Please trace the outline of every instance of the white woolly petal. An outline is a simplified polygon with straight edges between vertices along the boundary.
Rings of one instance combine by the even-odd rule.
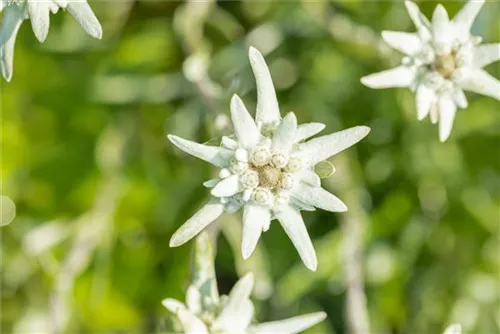
[[[327,211],[336,212],[343,212],[347,211],[346,205],[338,198],[334,195],[324,189],[320,187],[312,187],[308,185],[304,184],[298,184],[292,191],[291,195],[301,201],[307,204]]]
[[[212,164],[218,167],[227,167],[231,158],[232,158],[234,154],[233,151],[220,147],[209,146],[201,144],[187,140],[181,138],[173,135],[168,135],[168,139],[176,146],[180,149],[187,153]]]
[[[58,6],[64,9],[66,9],[68,2],[68,0],[53,0],[57,5]]]
[[[301,332],[311,327],[324,320],[327,316],[325,312],[319,312],[315,313],[312,313],[278,321],[268,322],[252,326],[249,329],[251,333],[258,334],[292,334]]]
[[[229,137],[225,136],[223,136],[221,140],[222,147],[223,146],[231,150],[236,150],[238,147],[238,142],[235,140]]]
[[[455,16],[452,21],[455,26],[460,30],[460,35],[464,35],[463,38],[469,38],[470,29],[479,12],[484,4],[484,0],[469,0]]]
[[[236,136],[241,145],[246,148],[250,148],[258,144],[260,137],[260,133],[252,117],[246,108],[243,102],[237,95],[233,95],[231,102],[231,116]]]
[[[242,306],[242,310],[239,315],[240,315],[238,321],[239,327],[242,331],[246,331],[248,328],[253,318],[254,312],[254,306],[250,299],[248,299],[248,300],[244,302]]]
[[[439,112],[440,116],[439,123],[439,136],[441,143],[447,140],[451,133],[455,116],[456,111],[457,109],[456,105],[453,100],[449,97],[441,97],[439,100]]]
[[[468,103],[467,99],[463,90],[459,88],[456,88],[453,92],[452,97],[455,104],[459,107],[463,109],[467,108],[468,104]]]
[[[431,106],[430,113],[430,119],[432,124],[437,124],[439,120],[439,110],[438,103],[437,101]]]
[[[289,112],[283,119],[274,133],[272,141],[272,148],[277,151],[290,152],[292,148],[296,134],[297,126],[297,121],[296,117],[293,112]]]
[[[18,31],[24,19],[24,14],[14,5],[5,8],[2,24],[0,31],[0,69],[5,80],[9,82],[12,79],[13,69],[14,47]]]
[[[422,14],[418,7],[414,2],[410,1],[405,1],[405,5],[408,13],[414,24],[417,29],[419,35],[421,36],[422,40],[426,41],[430,39],[431,35],[430,29],[431,25],[427,18]]]
[[[301,211],[308,211],[312,212],[317,210],[316,209],[315,207],[305,203],[301,201],[294,197],[290,197],[289,201],[289,205],[295,210],[300,212]]]
[[[397,50],[407,55],[413,55],[419,52],[422,47],[422,43],[420,37],[415,33],[411,33],[392,31],[383,31],[382,36],[384,40],[388,45]]]
[[[295,137],[295,143],[296,143],[309,138],[317,134],[322,131],[325,127],[326,126],[322,123],[306,123],[297,126],[297,131]]]
[[[474,67],[481,68],[486,66],[499,60],[500,60],[500,43],[492,43],[490,44],[484,44],[480,45],[474,49]]]
[[[319,176],[314,172],[308,169],[304,169],[302,170],[296,174],[299,180],[314,187],[320,187],[321,185],[321,180]]]
[[[257,244],[263,230],[264,226],[270,225],[271,214],[269,209],[263,206],[254,204],[248,204],[244,206],[243,221],[243,232],[241,249],[243,258],[246,259],[252,254]]]
[[[170,247],[176,247],[181,245],[185,243],[191,239],[204,229],[207,226],[218,218],[224,211],[224,205],[219,202],[220,201],[214,199],[210,201],[204,206],[187,221],[174,233],[170,241]]]
[[[315,165],[319,162],[325,160],[334,155],[355,144],[365,137],[370,132],[370,128],[366,126],[357,126],[342,131],[316,138],[315,138],[300,145],[296,155],[311,166]]]
[[[177,316],[183,328],[185,334],[210,334],[205,324],[197,317],[192,313],[186,309],[180,308],[177,313]]]
[[[436,100],[436,96],[434,91],[425,84],[421,84],[417,87],[416,94],[416,98],[417,116],[418,120],[424,119],[429,113],[432,106]]]
[[[211,179],[206,181],[202,184],[207,188],[212,188],[221,180],[219,179]]]
[[[98,20],[90,7],[86,1],[69,1],[67,5],[67,9],[69,13],[73,16],[85,31],[91,36],[98,39],[102,39],[102,28]]]
[[[500,81],[492,76],[484,70],[478,69],[475,70],[469,69],[467,70],[462,70],[462,75],[455,80],[462,89],[470,91],[487,96],[500,100]]]
[[[211,190],[211,194],[216,197],[229,197],[234,195],[244,190],[243,189],[240,184],[239,179],[239,174],[234,174],[222,180]]]
[[[288,206],[282,206],[279,211],[275,212],[275,216],[279,221],[288,236],[294,245],[299,255],[306,267],[312,271],[316,271],[317,267],[317,259],[315,251],[301,215],[299,212]]]
[[[462,328],[461,324],[453,324],[449,326],[448,326],[444,332],[443,334],[461,334],[462,332]]]
[[[169,298],[167,298],[162,301],[162,305],[169,311],[175,314],[180,310],[178,309],[184,308],[185,310],[186,306],[183,303],[175,299]]]
[[[194,286],[190,285],[187,290],[186,295],[186,304],[189,310],[195,314],[197,314],[201,313],[202,309],[202,304],[200,291]]]
[[[265,124],[279,121],[281,118],[277,99],[274,86],[269,69],[261,53],[253,47],[250,47],[249,52],[249,57],[251,66],[256,80],[257,92],[258,95],[256,117],[256,121]]]
[[[414,83],[416,76],[415,72],[407,66],[398,66],[398,67],[380,72],[375,73],[361,78],[361,83],[368,87],[376,89],[380,89],[394,87],[409,87]]]
[[[235,285],[228,296],[228,300],[221,312],[214,322],[213,328],[230,330],[235,328],[228,327],[229,324],[236,324],[243,319],[247,319],[250,312],[253,314],[253,308],[248,307],[249,298],[253,288],[254,282],[254,277],[252,273],[248,273],[240,279]]]
[[[439,54],[447,54],[451,51],[452,37],[451,38],[452,29],[447,12],[443,5],[438,4],[435,9],[433,13],[432,22],[432,31],[434,44]]]
[[[50,12],[50,2],[44,1],[28,1],[27,5],[31,23],[33,31],[36,37],[40,42],[44,42],[47,36],[49,30],[50,24],[50,20],[49,16]]]

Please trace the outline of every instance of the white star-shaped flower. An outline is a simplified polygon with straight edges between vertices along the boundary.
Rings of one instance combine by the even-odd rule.
[[[13,63],[14,47],[17,34],[22,23],[26,19],[30,19],[33,31],[36,37],[40,42],[44,42],[47,36],[50,25],[50,12],[55,13],[61,8],[67,10],[78,22],[87,33],[93,37],[100,39],[102,36],[102,29],[100,24],[86,0],[0,0],[0,12],[4,12],[2,24],[0,28],[0,69],[4,78],[8,81],[11,80],[13,72]]]
[[[298,333],[311,327],[324,320],[327,316],[323,311],[282,320],[258,324],[252,324],[254,313],[254,306],[250,299],[255,279],[251,273],[247,274],[238,281],[228,295],[219,296],[213,265],[213,254],[208,236],[203,232],[196,240],[194,274],[194,282],[188,287],[185,304],[177,300],[169,298],[163,300],[162,303],[175,317],[182,333],[189,334],[287,334]]]
[[[219,177],[204,183],[211,191],[212,199],[174,234],[170,242],[171,247],[179,246],[188,241],[216,219],[224,212],[235,212],[243,207],[243,227],[242,254],[245,259],[251,255],[262,233],[268,230],[271,220],[277,219],[281,224],[293,243],[305,265],[311,270],[316,270],[317,264],[316,254],[300,213],[301,210],[315,210],[315,207],[334,212],[342,212],[348,210],[343,202],[320,186],[320,178],[315,174],[313,169],[316,164],[355,144],[368,134],[369,127],[359,126],[303,142],[325,128],[322,123],[309,123],[298,125],[295,115],[290,112],[282,120],[269,70],[260,52],[251,47],[249,53],[251,66],[256,77],[258,98],[255,121],[247,110],[240,98],[235,95],[231,101],[231,116],[235,132],[234,137],[223,137],[220,147],[203,145],[171,135],[167,136],[172,143],[182,150],[220,168]]]
[[[431,123],[439,123],[439,137],[442,142],[448,138],[451,132],[457,108],[466,108],[468,103],[463,90],[471,91],[500,100],[500,81],[490,75],[482,68],[500,59],[500,43],[488,44],[481,44],[481,38],[477,36],[472,36],[470,29],[485,0],[470,0],[451,21],[446,10],[441,4],[436,7],[432,19],[432,23],[422,14],[416,4],[410,1],[405,2],[407,10],[417,29],[417,33],[412,33],[389,31],[382,32],[382,37],[388,45],[406,55],[401,65],[392,69],[367,76],[361,79],[362,83],[371,88],[408,87],[416,94],[417,117],[420,121],[430,114]]]

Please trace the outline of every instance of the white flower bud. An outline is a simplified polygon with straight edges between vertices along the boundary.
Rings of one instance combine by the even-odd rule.
[[[248,169],[248,164],[244,162],[239,162],[241,161],[236,160],[236,158],[232,158],[234,159],[231,159],[230,167],[231,171],[238,174],[242,173]]]
[[[235,156],[238,161],[243,162],[248,162],[248,151],[242,148],[238,148],[235,152]]]
[[[270,190],[260,187],[256,188],[253,192],[253,200],[257,203],[261,205],[268,205],[272,204],[273,200],[273,195]]]
[[[294,173],[300,171],[302,168],[302,162],[300,158],[296,157],[291,157],[288,161],[287,165],[285,167],[285,171],[287,172]]]
[[[271,165],[276,168],[281,168],[285,167],[288,161],[287,157],[284,154],[280,153],[274,153],[271,158]]]
[[[243,193],[242,197],[243,201],[247,202],[248,201],[251,199],[253,193],[253,189],[247,189],[243,191]]]
[[[280,188],[287,190],[291,189],[293,187],[294,183],[294,178],[292,174],[288,173],[283,173],[279,184]]]
[[[259,176],[257,172],[252,170],[247,170],[240,178],[240,182],[243,187],[247,189],[251,189],[256,188],[259,184]]]
[[[435,58],[435,54],[433,49],[428,44],[422,51],[420,55],[421,60],[425,63],[429,63],[433,62]]]
[[[251,157],[251,161],[254,165],[258,166],[262,166],[268,164],[271,156],[270,155],[269,149],[265,147],[257,147],[252,153]]]
[[[225,168],[221,169],[219,173],[219,177],[222,179],[229,177],[231,175],[232,175],[229,169]]]

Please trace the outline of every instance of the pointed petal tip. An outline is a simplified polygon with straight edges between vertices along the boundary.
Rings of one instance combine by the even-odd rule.
[[[359,126],[360,129],[362,134],[363,134],[363,137],[367,136],[370,133],[371,129],[370,127],[362,125],[363,126]]]
[[[167,137],[171,143],[172,142],[174,145],[175,143],[179,137],[175,136],[176,135],[167,134]]]
[[[103,33],[102,28],[100,25],[94,29],[93,30],[90,34],[93,38],[100,40],[102,39]]]
[[[186,242],[181,242],[181,240],[177,238],[175,232],[174,234],[171,238],[169,242],[169,246],[170,248],[174,248],[179,246]]]
[[[449,133],[448,135],[441,135],[440,133],[439,138],[440,142],[442,143],[446,142],[449,137]]]
[[[250,272],[246,274],[241,278],[240,277],[239,283],[240,281],[242,285],[247,286],[251,291],[254,285],[254,274],[251,272]]]
[[[230,103],[232,104],[237,102],[235,101],[241,100],[241,99],[237,94],[233,94],[231,98],[231,102]]]
[[[40,43],[44,43],[47,37],[48,33],[48,31],[44,32],[40,32],[39,30],[35,30],[34,33],[36,38]]]
[[[370,86],[370,80],[369,75],[367,76],[363,76],[365,77],[360,78],[360,82],[364,85],[370,88],[374,88]]]
[[[242,246],[242,256],[244,260],[247,260],[251,255],[252,254],[248,248],[243,248]]]
[[[249,49],[249,58],[251,59],[257,57],[262,57],[262,55],[259,50],[252,46],[250,46]]]
[[[8,74],[3,74],[3,77],[7,83],[11,82],[12,77],[12,73],[6,73]]]
[[[315,272],[317,271],[317,260],[311,263],[304,263],[305,265],[310,271]]]
[[[405,1],[405,6],[407,10],[410,14],[410,16],[412,12],[420,11],[420,10],[418,6],[415,2],[408,0]]]
[[[433,20],[435,20],[434,16],[435,17],[436,15],[438,19],[444,19],[449,20],[448,13],[445,7],[440,3],[435,7],[435,9],[433,13]]]

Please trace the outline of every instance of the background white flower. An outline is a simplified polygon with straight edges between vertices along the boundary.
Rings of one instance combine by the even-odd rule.
[[[102,29],[100,24],[86,0],[0,0],[0,12],[3,12],[3,20],[0,29],[0,69],[4,78],[8,81],[11,80],[13,72],[13,62],[14,46],[18,31],[22,23],[26,19],[30,19],[33,31],[36,37],[40,42],[44,42],[47,36],[50,25],[50,12],[55,13],[61,8],[67,10],[78,22],[87,33],[93,37],[100,39],[102,36]]]
[[[416,94],[416,106],[419,120],[423,119],[430,114],[431,123],[439,123],[439,139],[444,142],[449,136],[451,132],[457,107],[466,108],[468,104],[464,92],[466,90],[492,97],[500,100],[500,82],[485,71],[482,68],[500,59],[500,43],[490,44],[481,44],[481,37],[471,35],[471,27],[485,0],[470,0],[451,21],[446,10],[441,4],[436,7],[431,22],[422,14],[416,4],[410,1],[405,2],[407,10],[417,29],[417,33],[410,33],[390,31],[382,31],[382,36],[388,45],[406,55],[401,65],[393,69],[370,75],[361,79],[362,83],[371,88],[408,87]]]
[[[249,55],[251,64],[257,83],[258,100],[255,122],[239,97],[235,95],[231,101],[231,116],[236,136],[222,138],[221,147],[208,146],[189,141],[172,135],[167,136],[171,142],[185,152],[211,163],[220,169],[219,177],[204,184],[211,189],[212,199],[174,234],[170,242],[171,247],[179,246],[188,241],[217,218],[225,211],[234,212],[244,207],[243,224],[242,254],[245,259],[251,255],[262,233],[268,230],[271,220],[277,219],[293,243],[305,265],[311,270],[317,270],[317,261],[316,254],[299,211],[319,208],[334,212],[346,212],[347,208],[341,200],[321,187],[320,178],[312,171],[315,165],[358,142],[369,133],[369,127],[359,126],[304,142],[305,140],[321,131],[325,126],[320,123],[310,123],[298,125],[294,113],[289,113],[281,119],[276,95],[270,73],[262,55],[254,48],[250,48]]]
[[[462,328],[460,324],[452,324],[448,326],[443,333],[444,334],[461,334],[462,332]]]
[[[254,313],[254,307],[250,299],[255,279],[251,273],[245,275],[235,285],[228,296],[218,294],[217,286],[213,264],[213,253],[207,233],[202,233],[196,238],[195,249],[195,261],[193,277],[193,283],[188,287],[185,304],[177,300],[169,298],[163,300],[162,304],[171,312],[175,314],[177,322],[176,324],[183,333],[190,334],[281,334],[288,334],[297,333],[309,328],[324,320],[327,315],[323,312],[318,312],[278,321],[256,324],[252,324]]]

